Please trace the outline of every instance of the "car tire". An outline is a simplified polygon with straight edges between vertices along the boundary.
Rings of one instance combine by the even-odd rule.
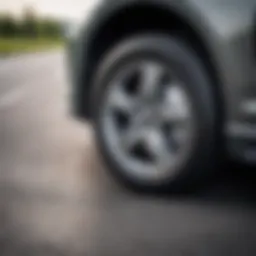
[[[93,88],[91,98],[91,104],[93,115],[93,123],[95,130],[97,146],[104,163],[110,171],[117,179],[130,188],[141,191],[157,191],[170,190],[174,192],[186,192],[200,187],[207,182],[207,178],[212,174],[216,160],[216,119],[216,100],[214,96],[212,81],[202,62],[195,52],[182,39],[160,34],[147,34],[131,37],[120,42],[109,51],[102,59],[94,75]],[[179,165],[172,167],[177,169],[171,171],[161,178],[154,179],[138,177],[133,173],[129,172],[129,167],[123,165],[111,151],[111,146],[107,143],[106,132],[103,123],[103,114],[105,107],[106,96],[111,84],[113,77],[131,62],[135,63],[141,60],[152,60],[164,63],[181,79],[182,85],[186,91],[193,108],[192,120],[195,124],[192,139],[186,144],[190,144],[190,148],[187,155]]]

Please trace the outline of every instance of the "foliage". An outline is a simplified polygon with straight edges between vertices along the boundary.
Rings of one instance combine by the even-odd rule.
[[[0,13],[0,38],[11,37],[40,38],[40,37],[45,38],[62,38],[62,26],[61,22],[55,19],[51,18],[41,18],[38,16],[33,8],[28,8],[28,7],[23,10],[23,16],[19,19],[15,18],[11,15],[7,13]]]
[[[18,24],[12,16],[8,14],[3,14],[1,15],[0,16],[0,36],[8,37],[13,36],[17,34],[18,34],[19,28]]]
[[[0,38],[0,56],[3,55],[7,55],[16,53],[33,52],[37,52],[38,51],[61,47],[63,45],[63,41],[60,39],[45,39],[39,38],[41,39],[25,38]]]

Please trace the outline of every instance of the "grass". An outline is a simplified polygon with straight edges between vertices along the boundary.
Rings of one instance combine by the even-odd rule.
[[[58,48],[62,46],[64,42],[60,39],[41,39],[43,38],[38,39],[18,38],[0,38],[0,55],[6,55],[19,53],[36,52],[51,49]]]

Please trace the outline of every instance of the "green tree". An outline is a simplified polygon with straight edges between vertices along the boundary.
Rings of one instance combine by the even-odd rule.
[[[23,35],[27,37],[37,37],[39,33],[38,28],[38,21],[37,16],[35,10],[31,7],[26,7],[23,12],[23,16],[22,29]]]
[[[5,37],[12,37],[17,35],[18,31],[18,25],[16,21],[10,14],[6,13],[4,14],[0,14],[0,36]]]
[[[46,37],[54,38],[58,38],[61,37],[62,33],[62,27],[60,22],[54,19],[48,18],[41,21],[40,26],[40,30],[42,35]]]

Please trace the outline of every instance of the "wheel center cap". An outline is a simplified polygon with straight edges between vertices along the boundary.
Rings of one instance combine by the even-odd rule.
[[[145,109],[140,110],[137,115],[137,118],[135,119],[139,120],[137,121],[144,125],[153,125],[157,123],[158,121],[158,112],[156,107],[151,105],[149,107],[148,105],[143,108]]]

